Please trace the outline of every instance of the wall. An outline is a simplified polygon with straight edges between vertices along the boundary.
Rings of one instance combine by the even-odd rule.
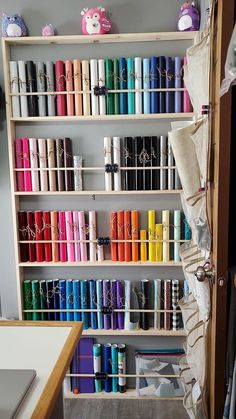
[[[2,315],[9,317],[17,317],[17,299],[16,294],[13,239],[12,227],[8,157],[7,150],[7,139],[4,106],[1,100],[0,129],[0,229],[1,234],[0,245],[0,265],[1,269],[0,282],[0,292],[2,300]],[[176,19],[181,1],[177,0],[168,1],[164,0],[108,0],[99,3],[110,11],[114,25],[113,32],[137,32],[172,31],[176,29]],[[10,14],[18,12],[22,14],[28,27],[30,35],[40,35],[42,26],[46,23],[52,23],[57,29],[59,35],[80,34],[81,22],[80,10],[84,7],[93,7],[97,3],[91,0],[83,1],[79,0],[55,1],[57,0],[34,2],[30,0],[20,0],[13,2],[0,0],[0,10]],[[42,128],[46,136],[70,135],[73,140],[76,136],[90,138],[91,145],[94,144],[95,132],[97,137],[112,134],[120,135],[137,134],[142,130],[144,134],[148,132],[152,135],[168,132],[169,125],[165,123],[158,124],[158,130],[154,124],[145,124],[125,125],[105,124],[99,125],[99,131],[96,125],[82,125],[78,131],[78,125],[65,126],[59,125],[55,127],[46,124],[43,128],[36,126],[19,127],[17,134],[42,135]],[[177,208],[176,203],[172,200],[157,203],[152,197],[152,201],[147,203],[147,207],[165,208],[165,206]],[[59,56],[73,58],[75,55],[76,47],[68,51],[68,47],[59,50],[54,50],[55,58]],[[86,269],[82,270],[78,273],[78,269],[68,273],[65,269],[57,273],[58,276],[69,275],[76,277],[86,276],[91,277]],[[167,50],[170,55],[179,54],[173,42],[164,48],[160,46],[156,55],[166,54]],[[152,269],[151,271],[144,270],[143,274],[152,277],[159,275],[164,277],[174,273]],[[51,200],[39,205],[43,208],[52,208],[58,206],[65,207],[65,203],[58,199],[58,202]],[[22,208],[37,209],[37,200],[25,199],[22,202]],[[123,279],[128,273],[135,278],[139,269],[131,271],[129,267],[129,271],[120,271],[119,276]],[[24,53],[29,54],[29,58],[37,59],[37,51],[27,49]],[[131,204],[123,199],[120,203],[120,208],[131,207]],[[127,47],[127,50],[120,54],[134,55],[134,48]],[[109,56],[119,56],[118,50],[114,51],[105,50]],[[87,199],[83,209],[88,209],[94,205]],[[0,84],[3,89],[3,71],[1,65],[0,76]],[[97,209],[102,208],[105,202],[100,198]],[[13,59],[20,59],[19,50],[13,54]],[[76,207],[77,201],[73,199],[73,204],[67,204],[68,208]],[[51,51],[47,49],[42,57],[51,56]],[[33,271],[26,274],[30,277],[39,277]],[[84,49],[83,56],[93,54],[93,49],[88,52]],[[148,47],[153,55],[153,47],[148,46],[144,53],[148,54]],[[91,272],[91,275],[106,275],[101,272]],[[92,156],[88,156],[89,163],[93,163]],[[47,275],[56,275],[51,271],[46,271]],[[181,277],[179,269],[175,276]],[[101,148],[103,143],[97,138]],[[138,207],[139,203],[135,202],[134,206]],[[16,8],[12,3],[18,4]],[[84,147],[84,142],[80,145]],[[110,205],[108,200],[106,204]],[[140,200],[140,209],[142,204]],[[107,270],[106,274],[109,278]]]

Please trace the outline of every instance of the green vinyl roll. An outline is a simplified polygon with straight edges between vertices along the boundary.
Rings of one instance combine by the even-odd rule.
[[[114,59],[113,61],[113,65],[114,83],[114,90],[118,90],[119,88],[119,63],[118,59]],[[119,93],[114,93],[114,113],[115,115],[119,115],[120,114],[119,101]]]
[[[114,88],[114,84],[113,65],[113,60],[111,59],[105,59],[105,83],[107,90],[112,89]],[[107,115],[114,115],[114,94],[112,93],[108,93],[106,96],[106,111]]]
[[[33,280],[32,283],[32,309],[35,310],[40,309],[40,303],[39,286],[39,281],[37,280]],[[37,312],[33,312],[32,320],[41,320],[41,313]]]
[[[29,280],[24,280],[23,285],[23,295],[24,309],[27,310],[31,310],[32,308],[32,292],[31,281]],[[32,320],[32,313],[24,313],[24,320]]]
[[[46,282],[45,280],[41,280],[40,282],[39,280],[39,289],[40,305],[40,309],[46,309],[47,307],[46,300],[47,296],[46,287]],[[41,314],[41,320],[47,320],[48,318],[47,313],[43,312]]]

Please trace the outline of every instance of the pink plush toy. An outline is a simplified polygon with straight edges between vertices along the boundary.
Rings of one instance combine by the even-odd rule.
[[[86,35],[95,34],[99,34],[101,35],[106,33],[110,31],[111,27],[111,21],[106,17],[105,13],[105,9],[101,7],[97,7],[90,9],[86,8],[81,11],[82,19],[82,33]]]

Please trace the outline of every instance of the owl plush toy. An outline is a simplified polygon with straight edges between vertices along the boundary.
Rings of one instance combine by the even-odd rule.
[[[13,15],[8,15],[4,13],[3,12],[2,23],[2,36],[5,37],[22,37],[27,35],[27,29],[23,19],[21,15],[17,14]]]
[[[110,31],[111,27],[111,23],[109,19],[106,17],[105,13],[105,9],[101,7],[97,7],[90,9],[86,8],[81,11],[82,19],[82,32],[84,35],[103,34]]]
[[[191,4],[187,1],[187,2],[183,3],[178,17],[178,30],[181,31],[195,31],[199,30],[200,23],[200,19],[199,12],[193,1]]]

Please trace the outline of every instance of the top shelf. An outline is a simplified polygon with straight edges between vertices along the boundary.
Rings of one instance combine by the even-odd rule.
[[[181,41],[196,40],[199,35],[198,31],[188,32],[164,32],[142,33],[113,34],[101,35],[80,35],[52,36],[44,37],[46,36],[23,37],[15,37],[3,38],[3,42],[9,45],[21,45],[44,44],[48,45],[63,44],[89,44],[112,43],[122,43],[145,42],[170,41]]]

